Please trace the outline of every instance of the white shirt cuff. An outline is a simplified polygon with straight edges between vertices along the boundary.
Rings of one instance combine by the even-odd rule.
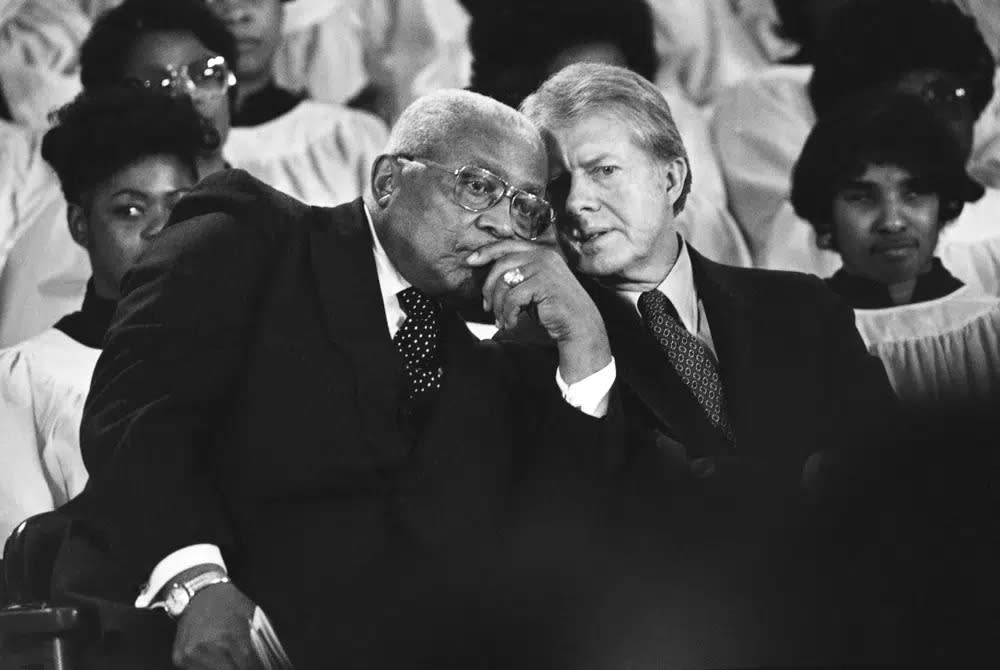
[[[616,379],[616,367],[614,357],[604,368],[573,384],[567,384],[562,377],[559,368],[556,372],[556,382],[563,396],[567,403],[594,418],[603,418],[607,413],[610,390]]]
[[[148,582],[143,588],[133,605],[138,608],[148,608],[156,596],[169,581],[182,572],[199,565],[208,564],[214,564],[226,571],[226,567],[219,549],[216,545],[208,544],[198,544],[185,547],[170,554],[156,565],[151,574]]]

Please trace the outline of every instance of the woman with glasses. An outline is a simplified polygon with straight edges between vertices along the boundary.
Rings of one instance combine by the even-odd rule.
[[[826,283],[856,310],[857,326],[873,354],[879,355],[897,392],[908,405],[954,408],[1000,400],[1000,298],[987,295],[957,279],[935,254],[940,233],[958,217],[966,204],[980,198],[984,188],[965,174],[963,150],[937,114],[919,97],[900,95],[862,98],[820,120],[808,138],[793,172],[791,199],[796,213],[810,223],[820,246],[839,254],[843,264]]]
[[[197,182],[198,158],[218,146],[218,133],[194,111],[188,100],[131,88],[115,88],[83,95],[57,113],[57,125],[46,134],[41,153],[56,172],[68,204],[68,232],[64,226],[61,233],[87,253],[92,272],[80,310],[61,318],[52,328],[13,347],[0,351],[0,519],[0,538],[4,538],[26,517],[60,506],[81,491],[88,477],[78,449],[80,421],[95,364],[117,303],[122,276],[162,230],[175,203]]]

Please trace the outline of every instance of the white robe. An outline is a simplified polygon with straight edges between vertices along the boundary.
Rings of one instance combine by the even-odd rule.
[[[855,310],[857,328],[872,354],[877,355],[883,362],[891,382],[904,404],[911,406],[940,406],[954,403],[1000,401],[1000,298],[985,295],[967,285],[946,296],[935,300],[883,309]]]
[[[234,167],[244,169],[271,186],[314,206],[331,206],[357,198],[368,187],[373,161],[383,150],[388,137],[388,130],[377,117],[339,105],[305,100],[282,116],[257,126],[232,128],[222,153]]]
[[[29,516],[57,508],[81,492],[89,478],[80,453],[79,435],[82,412],[100,350],[86,347],[56,329],[50,329],[14,347],[0,350],[0,490],[0,538],[6,538],[19,523]]]

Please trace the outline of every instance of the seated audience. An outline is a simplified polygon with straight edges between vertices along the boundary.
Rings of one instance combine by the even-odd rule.
[[[747,238],[755,266],[806,271],[826,276],[839,265],[837,255],[817,248],[810,229],[795,215],[788,198],[791,170],[814,120],[844,99],[871,89],[893,89],[921,94],[951,124],[970,161],[967,169],[987,189],[984,198],[967,208],[941,238],[940,253],[961,280],[992,293],[1000,292],[1000,163],[1000,142],[995,141],[1000,127],[973,126],[993,96],[994,60],[974,22],[951,4],[929,0],[854,0],[834,15],[816,49],[813,68],[787,65],[755,76],[719,95],[713,132],[728,190],[730,207]]]
[[[245,168],[275,186],[318,204],[335,202],[360,195],[370,164],[385,137],[385,127],[374,117],[328,105],[304,102],[279,119],[249,128],[232,128],[230,104],[237,94],[229,64],[237,62],[238,45],[226,26],[201,0],[176,0],[166,4],[157,0],[128,0],[100,16],[84,43],[80,57],[83,90],[94,91],[130,80],[192,98],[195,108],[215,125],[223,144],[199,158],[199,178],[228,166]],[[62,234],[61,217],[36,218],[19,227],[23,230],[0,279],[0,330],[12,333],[2,344],[11,344],[41,332],[73,305],[79,304],[89,272],[85,254]],[[54,176],[49,173],[46,195],[57,189]]]
[[[102,15],[85,40],[80,57],[82,85],[87,93],[118,86],[127,79],[152,87],[154,81],[173,92],[189,96],[199,113],[214,124],[223,143],[230,129],[230,112],[228,102],[232,86],[227,63],[235,61],[236,47],[226,27],[198,0],[165,4],[146,0],[132,0]],[[65,206],[55,174],[45,166],[32,175],[32,208],[16,212],[18,233],[0,279],[0,333],[5,347],[42,332],[70,309],[80,305],[91,270],[85,251],[64,234]],[[226,167],[221,145],[198,157],[198,178]],[[186,65],[197,61],[204,68],[196,83]],[[42,163],[37,155],[30,161]]]
[[[966,174],[962,149],[921,98],[902,96],[863,98],[821,119],[811,132],[793,172],[791,200],[796,212],[815,228],[817,243],[840,254],[843,265],[826,283],[856,310],[857,326],[872,352],[882,358],[897,394],[910,405],[952,408],[1000,400],[1000,299],[964,285],[934,255],[939,233],[960,214],[965,204],[981,197],[984,188]]]
[[[154,0],[128,0],[98,19],[84,49],[83,64],[108,82],[130,77],[160,81],[171,90],[198,92],[188,79],[163,74],[203,58],[223,56],[225,61],[212,76],[222,78],[221,69],[226,65],[234,71],[235,111],[231,111],[222,97],[214,98],[214,118],[223,140],[223,154],[231,166],[244,169],[271,186],[314,205],[331,205],[361,194],[370,164],[385,142],[386,127],[374,116],[333,104],[302,100],[296,95],[275,86],[270,71],[281,30],[282,14],[279,0],[210,2],[206,10],[204,0],[179,0],[167,4]],[[208,34],[227,49],[208,48],[208,43],[196,44],[198,36]],[[106,62],[113,53],[130,53],[127,64]],[[239,81],[245,75],[251,90],[243,94]]]
[[[522,111],[552,137],[551,149],[559,175],[552,188],[559,238],[572,268],[581,275],[606,324],[621,384],[624,414],[637,444],[632,465],[642,473],[635,486],[663,504],[650,506],[642,495],[642,510],[623,520],[622,528],[648,528],[647,546],[682,544],[706,572],[691,571],[690,556],[668,553],[648,566],[662,576],[675,570],[696,584],[683,604],[701,613],[658,644],[662,666],[693,667],[837,664],[852,654],[846,641],[869,615],[863,606],[844,618],[830,617],[842,596],[871,597],[845,571],[847,542],[825,555],[798,554],[819,524],[803,522],[814,513],[813,502],[866,489],[886,435],[896,426],[896,401],[879,360],[869,355],[855,328],[853,313],[813,276],[720,265],[706,258],[679,232],[678,219],[691,185],[685,146],[662,95],[649,81],[623,68],[599,64],[575,64],[556,73],[522,103]],[[840,579],[854,584],[839,595],[830,587]],[[675,439],[684,447],[668,448],[663,438]],[[770,611],[766,623],[758,618],[761,609]]]
[[[470,26],[469,41],[473,56],[472,88],[515,107],[551,74],[574,62],[602,62],[626,67],[651,81],[655,77],[657,65],[650,8],[646,0],[587,0],[571,3],[550,3],[543,0],[523,0],[476,13]],[[678,88],[662,91],[689,152],[691,171],[694,175],[687,205],[680,217],[680,227],[711,259],[738,265],[748,265],[750,258],[742,235],[725,206],[725,188],[703,115]],[[523,47],[511,50],[508,36],[514,33],[520,35]]]
[[[217,133],[193,111],[189,101],[135,89],[110,89],[96,94],[84,94],[57,113],[56,126],[46,133],[41,154],[56,170],[68,204],[68,236],[88,254],[92,271],[81,309],[62,318],[50,329],[11,348],[0,350],[0,426],[0,537],[6,538],[17,524],[28,516],[59,507],[81,491],[88,477],[79,449],[80,422],[93,371],[118,299],[121,277],[163,228],[175,202],[197,182],[196,156],[218,143]]]

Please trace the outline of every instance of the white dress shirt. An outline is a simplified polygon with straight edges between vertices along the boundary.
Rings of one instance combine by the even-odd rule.
[[[154,568],[147,583],[134,603],[137,608],[149,607],[160,590],[177,574],[198,565],[213,564],[225,569],[225,563],[218,547],[210,544],[199,544],[182,548],[170,554]],[[373,241],[373,252],[389,335],[393,338],[406,319],[406,315],[399,303],[398,293],[412,285],[395,268],[385,251],[376,232],[369,212],[366,205],[365,214]],[[615,362],[613,358],[606,367],[573,384],[566,384],[557,368],[555,380],[566,402],[589,415],[598,418],[606,415],[610,390],[616,378]]]

